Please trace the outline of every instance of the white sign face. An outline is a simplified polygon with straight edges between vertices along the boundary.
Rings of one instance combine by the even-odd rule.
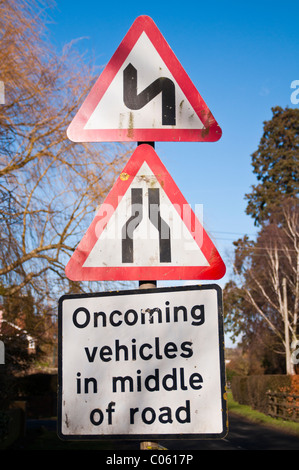
[[[59,436],[64,439],[134,438],[151,439],[184,436],[191,439],[200,438],[222,438],[226,433],[226,411],[224,373],[221,289],[216,285],[195,286],[111,292],[95,294],[63,296],[59,302]]]
[[[175,127],[179,129],[202,129],[205,127],[190,104],[162,59],[146,34],[143,32],[136,43],[134,47],[111,83],[107,91],[87,121],[84,129],[111,129],[126,128],[143,129]],[[153,97],[145,106],[139,107],[135,110],[129,109],[125,104],[123,98],[124,88],[126,88],[126,81],[124,81],[126,68],[134,66],[138,86],[138,90],[145,90],[160,77],[167,78],[173,85],[174,92],[173,103],[170,101],[169,105],[172,105],[176,111],[174,114],[173,121],[163,125],[162,120],[162,94],[161,92],[155,96],[155,90],[152,91]],[[175,108],[175,103],[181,103],[180,107]]]
[[[134,259],[134,266],[149,267],[154,265],[169,266],[210,266],[201,250],[200,243],[196,242],[178,212],[174,207],[157,179],[153,176],[148,164],[144,162],[118,206],[85,261],[82,267],[101,267],[128,266]],[[159,233],[156,227],[148,215],[149,199],[149,192],[155,189],[158,193],[159,199],[159,212],[165,225],[164,241],[169,241],[169,253],[167,259],[160,261]],[[138,224],[132,220],[131,227],[131,233],[126,241],[130,241],[134,238],[134,249],[132,253],[132,260],[123,260],[123,249],[127,255],[131,250],[121,242],[122,231],[133,211],[132,206],[141,210],[136,202],[132,204],[132,193],[134,189],[141,192],[141,205],[143,216]],[[202,236],[200,230],[198,236]],[[117,239],[120,243],[114,243]]]

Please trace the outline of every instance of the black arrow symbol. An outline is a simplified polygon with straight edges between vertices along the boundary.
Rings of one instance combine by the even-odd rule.
[[[159,233],[160,260],[160,262],[171,262],[171,256],[170,233],[170,229],[166,222],[161,218],[160,209],[160,203],[159,188],[148,188],[149,202],[149,218],[152,223],[157,229]]]
[[[137,71],[131,63],[123,70],[123,78],[124,82],[123,87],[123,99],[124,103],[129,109],[136,110],[141,109],[160,93],[162,93],[162,125],[176,125],[175,110],[175,85],[169,78],[163,77],[158,78],[137,95]]]
[[[143,203],[142,188],[131,188],[131,215],[122,228],[122,263],[133,263],[134,256],[133,247],[133,233],[140,223],[143,217]],[[150,222],[155,226],[159,233],[159,240],[160,262],[171,262],[171,254],[170,229],[166,222],[162,218],[160,212],[160,197],[159,188],[148,188],[149,208],[148,214]]]
[[[143,216],[142,197],[142,189],[136,188],[131,188],[131,202],[132,214],[125,224],[122,229],[122,263],[133,263],[133,231],[137,228],[141,221]]]

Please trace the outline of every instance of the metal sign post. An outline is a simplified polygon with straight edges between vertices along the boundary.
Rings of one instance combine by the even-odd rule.
[[[143,441],[141,442],[140,443],[140,450],[145,450],[158,448],[159,447],[157,443],[158,442],[147,441]],[[139,281],[139,289],[153,289],[157,287],[157,282],[155,281]]]
[[[152,289],[157,287],[157,281],[139,281],[139,288],[142,289]],[[146,450],[150,448],[157,448],[158,446],[156,442],[146,441],[144,441],[140,443],[140,449],[142,450]],[[154,142],[149,142],[148,144],[155,148],[155,146]],[[141,145],[147,142],[138,142],[137,146],[138,145]]]

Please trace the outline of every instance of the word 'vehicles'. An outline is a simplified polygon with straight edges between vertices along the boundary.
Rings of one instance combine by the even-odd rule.
[[[85,347],[84,349],[89,363],[93,363],[97,356],[104,362],[108,362],[113,359],[117,362],[122,360],[127,361],[136,361],[137,359],[141,359],[147,361],[153,358],[160,360],[167,358],[168,359],[175,359],[179,356],[185,358],[189,358],[193,355],[192,342],[190,341],[184,341],[178,347],[175,342],[170,341],[163,345],[162,340],[157,336],[152,343],[144,343],[138,344],[135,338],[131,339],[131,344],[122,344],[117,338],[113,345],[104,345],[101,347],[96,346],[92,347]]]

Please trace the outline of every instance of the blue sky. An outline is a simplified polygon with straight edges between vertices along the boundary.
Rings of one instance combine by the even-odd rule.
[[[245,234],[253,235],[256,231],[252,219],[245,214],[246,202],[243,197],[257,181],[252,172],[250,155],[256,150],[263,131],[263,121],[271,119],[271,106],[295,107],[299,104],[291,104],[291,82],[299,79],[299,62],[298,58],[299,44],[299,1],[217,1],[210,2],[190,1],[185,3],[180,1],[116,2],[57,0],[57,8],[51,12],[52,22],[48,26],[51,40],[58,49],[70,41],[81,38],[77,47],[94,55],[99,69],[108,62],[132,24],[139,15],[147,15],[152,18],[217,120],[223,132],[222,138],[216,143],[156,143],[156,151],[188,202],[194,208],[195,204],[203,204],[203,221],[206,229],[215,243],[227,266],[227,275],[217,283],[223,287],[231,272],[229,258],[232,254],[232,241]]]

